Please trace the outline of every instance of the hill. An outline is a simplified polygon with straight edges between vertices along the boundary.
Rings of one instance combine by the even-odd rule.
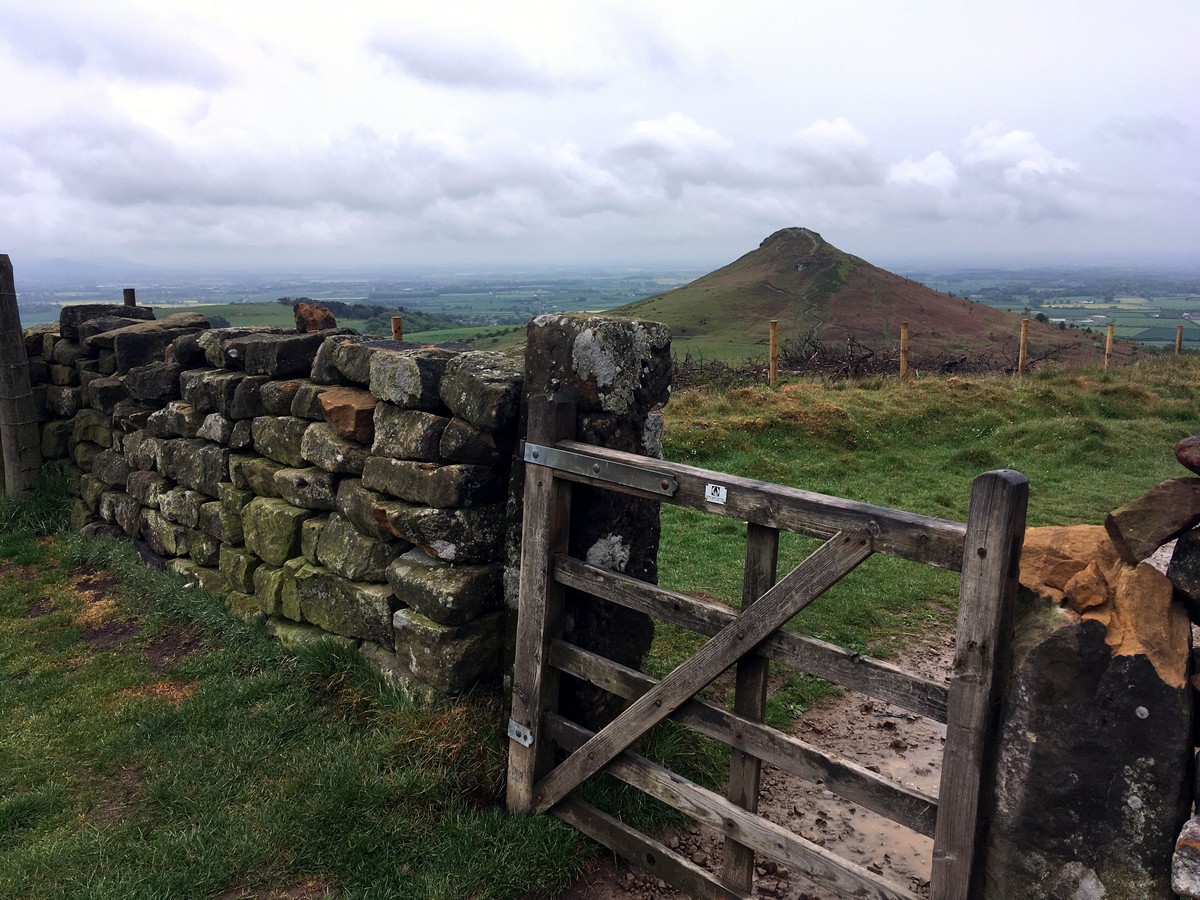
[[[804,228],[787,228],[770,235],[756,248],[733,262],[682,287],[612,310],[613,314],[660,321],[671,325],[676,354],[686,352],[733,361],[765,355],[769,320],[778,319],[781,344],[810,335],[824,343],[845,345],[850,338],[870,348],[897,348],[901,321],[909,322],[911,351],[915,358],[940,358],[966,353],[1016,360],[1021,316],[939,292],[837,249],[815,232]],[[1049,353],[1066,363],[1096,362],[1103,355],[1103,335],[1030,320],[1030,359]],[[1119,342],[1115,353],[1123,363],[1138,350],[1129,342]]]

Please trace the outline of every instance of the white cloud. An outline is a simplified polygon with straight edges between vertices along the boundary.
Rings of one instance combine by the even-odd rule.
[[[957,170],[953,162],[941,151],[933,151],[920,160],[914,160],[910,157],[889,167],[886,180],[889,185],[915,186],[946,190],[953,188],[958,182]]]
[[[820,119],[797,131],[785,147],[788,161],[796,167],[795,176],[802,180],[825,184],[848,185],[865,185],[879,183],[882,173],[881,165],[872,153],[870,140],[843,116],[832,120]]]

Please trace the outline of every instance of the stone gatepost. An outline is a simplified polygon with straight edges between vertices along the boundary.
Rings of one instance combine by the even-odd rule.
[[[528,397],[546,394],[572,400],[577,407],[576,439],[593,445],[656,457],[661,456],[663,430],[660,409],[668,400],[671,368],[669,327],[658,323],[572,315],[549,315],[533,318],[528,327],[525,391]],[[659,527],[659,504],[611,491],[574,485],[569,553],[578,559],[652,583],[656,582]],[[648,616],[571,591],[567,596],[565,638],[627,666],[640,667],[653,639],[654,625]],[[607,717],[607,694],[563,680],[562,704],[577,721],[598,722]],[[514,610],[517,602],[517,551],[510,540],[505,598]],[[510,514],[510,534],[519,534],[518,517]],[[520,498],[521,484],[509,496]]]

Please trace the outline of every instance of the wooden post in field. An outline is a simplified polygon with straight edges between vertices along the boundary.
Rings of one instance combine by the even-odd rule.
[[[8,255],[0,253],[0,435],[6,496],[12,500],[26,495],[38,482],[41,464],[40,439],[17,300],[12,266]]]
[[[769,384],[773,387],[778,384],[778,321],[773,319],[769,324]]]
[[[909,377],[909,323],[906,321],[901,322],[900,339],[900,378],[902,382],[907,381]]]
[[[136,292],[135,288],[123,288],[123,302],[125,307],[132,307],[136,306]]]
[[[1182,325],[1177,325],[1175,341],[1175,346],[1174,355],[1178,356],[1181,355],[1182,349],[1184,326]]]
[[[1104,362],[1105,371],[1111,367],[1113,353],[1114,335],[1115,325],[1111,321],[1107,326]]]
[[[1027,362],[1028,350],[1028,344],[1029,318],[1022,318],[1021,323],[1019,354],[1017,373],[1020,375],[1024,374]]]
[[[391,319],[392,340],[403,340],[403,320],[401,316],[393,316]]]

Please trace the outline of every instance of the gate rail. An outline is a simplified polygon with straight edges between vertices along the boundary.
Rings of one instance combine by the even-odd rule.
[[[975,478],[967,523],[938,519],[574,442],[574,404],[545,396],[530,402],[519,609],[510,736],[508,807],[513,813],[550,812],[695,897],[750,897],[755,853],[778,860],[837,890],[878,898],[912,898],[908,890],[756,815],[762,762],[805,778],[934,839],[931,900],[968,900],[980,876],[991,773],[1028,491],[1025,476],[1004,469]],[[600,568],[567,556],[572,483],[581,483],[746,521],[747,549],[741,612]],[[876,551],[961,573],[956,652],[949,686],[817,639],[780,629],[791,617]],[[933,798],[762,724],[770,659],[943,722],[948,728],[939,795]],[[708,644],[660,681],[562,640],[563,600],[568,587],[711,636]],[[571,795],[581,783],[602,769],[726,835],[725,868],[720,877]],[[732,747],[728,797],[704,789],[628,750],[633,743],[667,716]],[[615,720],[596,734],[558,714],[558,673],[564,671],[631,702]],[[776,582],[779,532],[790,531],[826,540],[810,557]],[[736,663],[735,699],[732,712],[695,695]],[[555,766],[556,748],[570,754]]]

